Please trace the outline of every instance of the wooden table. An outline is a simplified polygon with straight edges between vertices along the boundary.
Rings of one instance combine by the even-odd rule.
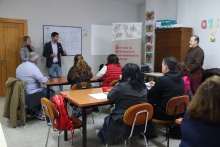
[[[63,91],[59,94],[66,95],[69,102],[72,103],[76,104],[78,107],[82,108],[82,113],[83,131],[83,139],[82,141],[83,147],[86,147],[87,145],[87,141],[86,118],[86,109],[90,107],[104,105],[110,104],[109,100],[107,99],[98,100],[88,95],[89,94],[99,93],[103,92],[102,89],[103,88],[95,88],[91,89],[76,90],[68,91]],[[66,141],[67,139],[67,131],[65,131],[64,138]]]
[[[156,72],[152,72],[150,73],[144,73],[145,77],[148,77],[149,79],[149,81],[156,81],[158,78],[163,76],[163,73]]]
[[[46,84],[47,88],[47,98],[50,98],[50,86],[64,85],[68,85],[72,84],[68,82],[67,77],[68,76],[62,76],[59,78],[50,78],[50,81],[44,83],[45,86]],[[99,80],[95,79],[97,78],[94,78],[90,79],[90,82],[93,83],[97,82],[101,83],[103,81]]]

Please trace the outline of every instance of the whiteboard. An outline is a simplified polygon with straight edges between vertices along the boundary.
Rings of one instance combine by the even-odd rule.
[[[56,32],[59,33],[59,38],[58,42],[62,44],[63,50],[65,50],[67,54],[67,55],[71,55],[82,54],[82,29],[81,27],[65,26],[57,26],[47,25],[43,25],[43,40],[44,44],[50,41],[51,41],[51,34],[52,32]]]
[[[98,25],[92,24],[91,27],[91,55],[108,55],[113,53],[112,40],[112,26],[110,25]]]

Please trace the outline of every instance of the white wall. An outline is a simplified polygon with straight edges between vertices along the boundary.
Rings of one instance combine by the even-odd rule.
[[[217,30],[217,41],[216,43],[212,43],[208,42],[210,34],[210,29],[202,29],[201,26],[201,21],[203,20],[207,20],[211,18],[215,19],[218,18],[220,19],[220,14],[219,9],[220,1],[218,0],[206,1],[208,0],[178,0],[178,11],[177,13],[178,23],[180,23],[193,28],[193,34],[198,35],[200,38],[200,47],[204,50],[205,56],[204,65],[204,69],[215,68],[220,68],[220,60],[219,56],[220,50],[220,39],[219,41],[220,35],[220,28],[213,28],[213,30]],[[220,24],[218,21],[218,25],[220,26]]]
[[[84,59],[88,62],[91,67],[94,74],[98,73],[98,68],[101,63],[106,63],[107,56],[91,56],[91,52],[90,45],[91,47],[90,28],[90,24],[111,25],[112,23],[125,22],[137,22],[144,21],[140,15],[143,10],[143,8],[139,5],[123,2],[103,0],[42,0],[32,1],[22,0],[0,0],[0,17],[9,18],[24,19],[28,20],[28,34],[32,40],[32,44],[41,55],[43,48],[43,25],[49,25],[72,26],[76,26],[89,28],[89,35],[87,38],[83,38],[82,43],[82,52]],[[69,69],[72,65],[73,61],[73,56],[62,57],[62,65],[63,75],[67,75]],[[42,58],[42,61],[38,65],[43,73],[47,73],[45,66],[45,58]]]
[[[173,20],[177,20],[177,1],[175,0],[146,0],[146,12],[149,11],[154,11],[154,18],[153,22],[155,23],[158,20],[163,20],[168,19]],[[147,63],[148,66],[152,68],[153,71],[154,69],[154,63]],[[154,36],[153,37],[153,47],[155,50],[155,34],[153,31]],[[155,56],[155,53],[154,51],[154,55]],[[144,56],[143,58],[145,58]],[[156,58],[154,57],[154,59]],[[145,50],[144,51],[145,53]],[[144,55],[145,57],[145,54]]]

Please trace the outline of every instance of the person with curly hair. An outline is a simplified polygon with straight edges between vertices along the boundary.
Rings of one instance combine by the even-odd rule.
[[[83,56],[79,54],[77,54],[74,58],[74,64],[70,69],[68,73],[67,78],[68,82],[72,83],[71,84],[71,88],[74,84],[78,83],[83,82],[90,82],[90,80],[93,76],[91,69],[91,68],[83,58]]]

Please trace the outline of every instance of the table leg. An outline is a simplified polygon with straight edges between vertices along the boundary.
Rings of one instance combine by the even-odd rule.
[[[68,139],[68,132],[66,131],[64,131],[64,141],[67,141]]]
[[[86,113],[86,108],[82,108],[82,115],[83,129],[83,142],[82,140],[83,147],[86,147],[87,145],[87,135],[86,132],[87,134],[86,130],[87,132],[86,125],[86,116],[87,118]]]
[[[67,141],[68,139],[68,131],[65,130],[64,133],[64,141]],[[66,107],[67,105],[67,101],[65,99]]]
[[[50,87],[51,86],[47,85],[47,98],[50,99]]]

